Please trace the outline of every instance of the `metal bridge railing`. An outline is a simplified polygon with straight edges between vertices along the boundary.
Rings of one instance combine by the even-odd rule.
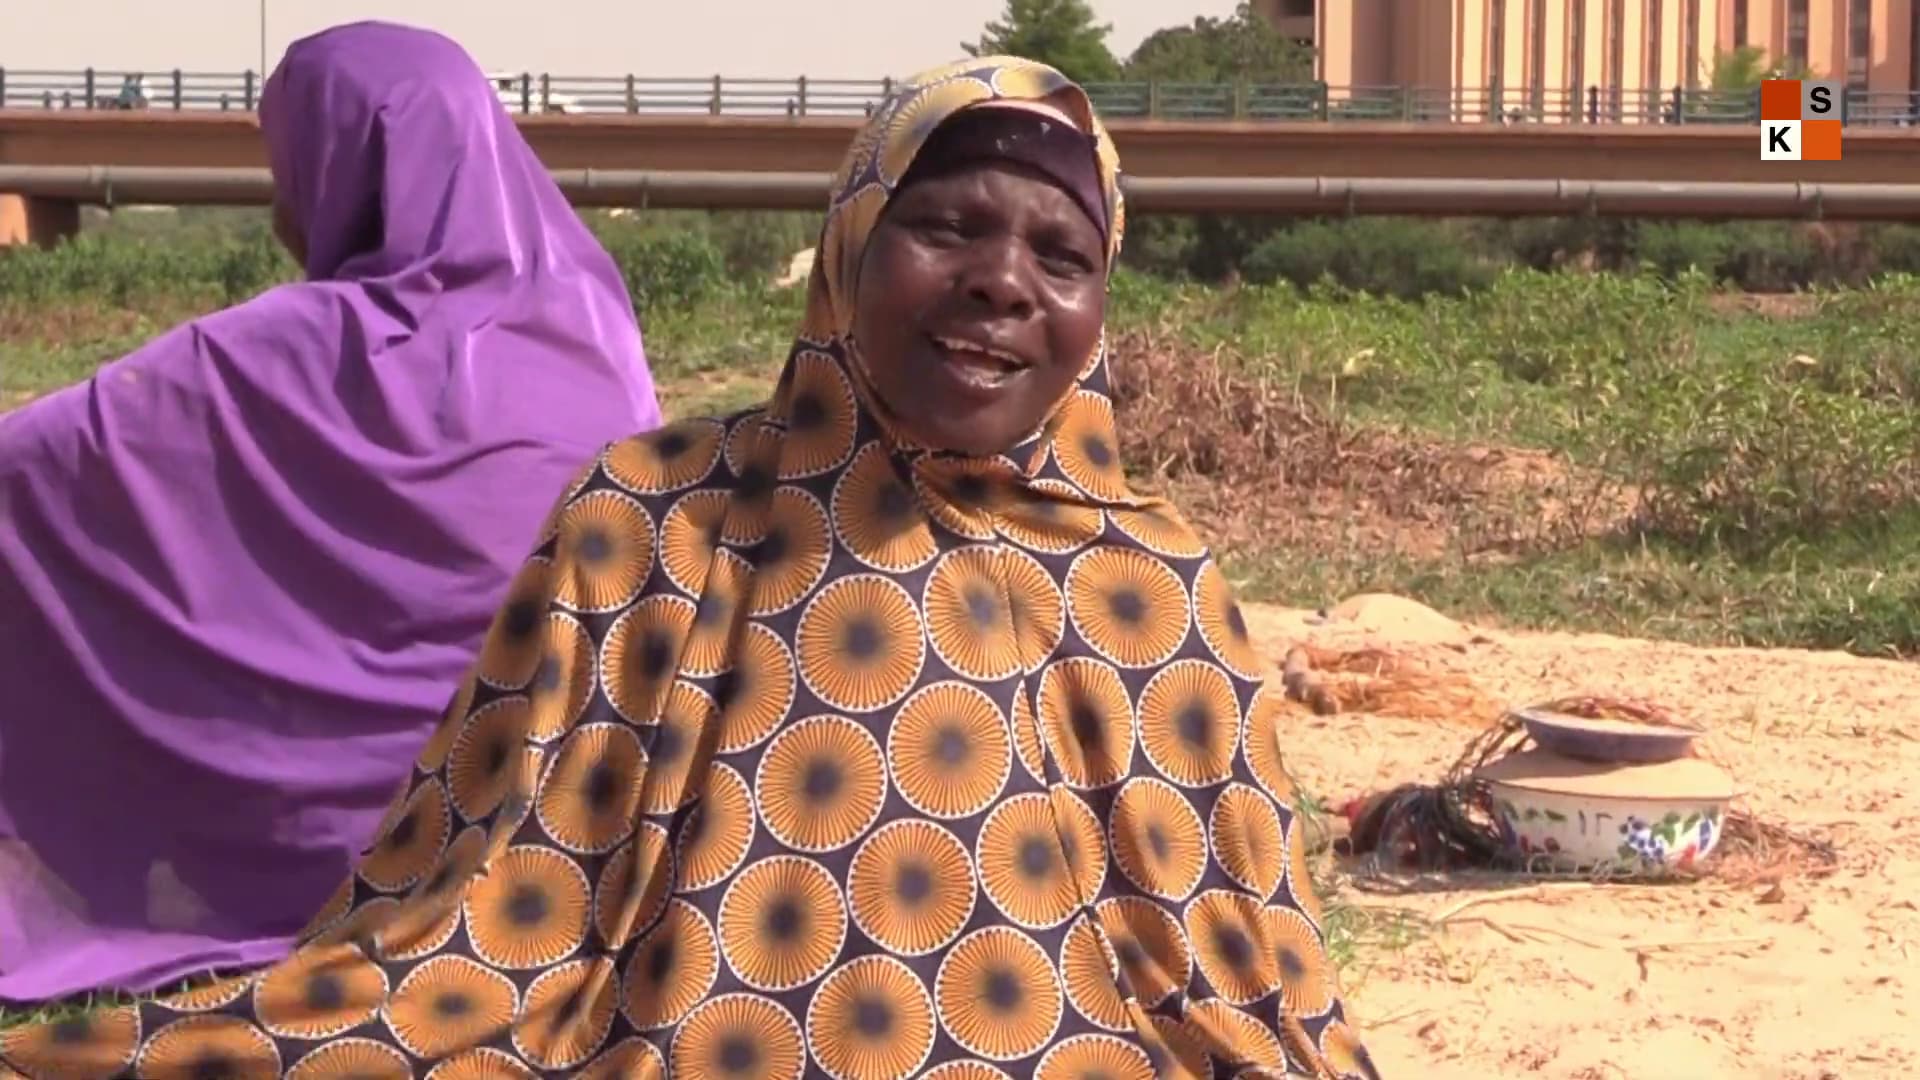
[[[254,72],[226,73],[176,70],[159,72],[89,69],[80,72],[15,69],[0,67],[0,108],[83,109],[253,110],[257,104],[260,79]]]
[[[1547,124],[1758,124],[1758,90],[1644,89],[1500,86],[1450,88],[1237,83],[1122,82],[1088,84],[1086,88],[1104,117],[1182,120]],[[860,116],[869,113],[892,89],[893,79],[658,78],[633,76],[563,76],[541,73],[497,73],[490,76],[504,105],[516,113],[650,114],[768,116]],[[254,110],[262,80],[257,72],[130,71],[98,69],[60,71],[0,67],[0,109]],[[1908,127],[1920,122],[1920,92],[1852,90],[1843,95],[1844,119],[1853,126]]]

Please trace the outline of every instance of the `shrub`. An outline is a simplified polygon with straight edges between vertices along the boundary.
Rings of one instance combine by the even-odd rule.
[[[1635,261],[1643,268],[1670,279],[1691,272],[1697,272],[1717,279],[1722,276],[1728,265],[1733,239],[1726,229],[1695,222],[1648,222],[1636,231],[1634,246]]]
[[[1258,284],[1285,280],[1303,288],[1326,278],[1348,289],[1380,295],[1413,298],[1436,294],[1459,295],[1488,284],[1495,270],[1460,243],[1457,231],[1438,223],[1377,218],[1362,218],[1336,222],[1308,221],[1271,235],[1252,250],[1243,269],[1247,280]]]
[[[731,278],[724,253],[706,234],[690,230],[610,229],[602,232],[599,238],[619,267],[637,309],[644,315],[646,308],[659,305],[681,305],[695,303],[726,288]]]
[[[1889,224],[1872,226],[1866,232],[1865,241],[1873,267],[1880,273],[1920,274],[1920,229],[1910,225]]]
[[[48,251],[22,250],[0,254],[0,295],[24,301],[44,301],[55,298],[85,296],[123,305],[150,296],[191,296],[226,303],[293,276],[295,269],[269,238],[244,234],[216,244],[185,246],[155,240],[122,237],[107,233],[85,233]]]
[[[1504,267],[1476,246],[1498,235],[1444,223],[1379,221],[1302,224],[1269,237],[1270,266],[1290,266],[1307,287],[1273,269],[1275,284],[1218,289],[1124,268],[1111,288],[1115,342],[1153,350],[1115,363],[1141,466],[1211,500],[1212,518],[1229,543],[1294,545],[1278,576],[1295,575],[1295,599],[1323,586],[1406,587],[1457,578],[1458,597],[1554,605],[1556,616],[1591,625],[1613,605],[1662,619],[1682,608],[1746,640],[1920,649],[1920,618],[1912,614],[1920,566],[1898,541],[1920,522],[1920,362],[1910,344],[1920,317],[1920,278],[1887,274],[1863,288],[1815,288],[1789,302],[1727,303],[1703,262],[1738,266],[1736,237],[1783,265],[1773,248],[1872,251],[1892,261],[1916,236],[1878,229],[1593,230],[1593,236],[1643,240],[1641,273],[1566,273]],[[292,272],[269,238],[244,224],[204,237],[108,229],[52,251],[0,251],[0,406],[74,379],[180,317],[212,309]],[[785,219],[738,226],[678,215],[595,222],[637,298],[650,356],[677,412],[707,408],[722,395],[762,394],[778,370],[803,304],[800,290],[772,290],[734,268],[763,236],[766,252],[784,248]],[[1523,536],[1502,506],[1512,491],[1496,467],[1505,459],[1547,486],[1537,531]],[[1419,542],[1402,570],[1371,546],[1382,519]],[[1435,286],[1451,264],[1482,280],[1462,295]],[[1525,232],[1545,247],[1573,236],[1541,225]],[[1283,523],[1261,523],[1259,501],[1279,498]],[[1316,501],[1286,500],[1287,485],[1312,485]],[[1320,557],[1346,577],[1315,578]]]

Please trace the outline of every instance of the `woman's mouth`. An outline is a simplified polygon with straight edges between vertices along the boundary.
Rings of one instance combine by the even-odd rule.
[[[961,339],[936,335],[930,339],[944,355],[947,368],[955,378],[969,386],[983,390],[998,389],[1027,368],[1028,363],[1007,350]]]

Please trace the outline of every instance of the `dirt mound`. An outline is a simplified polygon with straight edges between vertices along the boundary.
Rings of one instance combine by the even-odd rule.
[[[1326,611],[1326,620],[1335,626],[1347,624],[1371,634],[1384,635],[1403,645],[1414,641],[1432,644],[1465,643],[1475,635],[1468,627],[1419,602],[1398,595],[1374,593],[1351,597]]]

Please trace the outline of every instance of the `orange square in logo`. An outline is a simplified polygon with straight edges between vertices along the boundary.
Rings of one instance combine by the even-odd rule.
[[[1801,161],[1841,161],[1842,122],[1838,120],[1802,121],[1802,138]]]
[[[1760,119],[1764,121],[1783,121],[1800,120],[1802,116],[1802,93],[1800,80],[1767,79],[1761,82]]]

